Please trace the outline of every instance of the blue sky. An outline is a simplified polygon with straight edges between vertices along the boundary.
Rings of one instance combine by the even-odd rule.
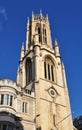
[[[69,92],[72,112],[74,112],[73,117],[74,118],[77,116],[82,115],[82,102],[81,104],[82,96],[82,46],[82,1],[80,0],[53,0],[29,0],[31,1],[25,0],[0,0],[0,78],[9,78],[15,80],[16,78],[16,73],[19,62],[20,53],[20,49],[23,41],[25,42],[27,17],[32,15],[31,14],[33,10],[35,14],[37,14],[41,11],[39,10],[42,9],[43,15],[48,14],[51,28],[52,40],[54,46],[54,39],[57,38],[60,47],[60,51],[62,59],[64,62],[66,71],[67,81]]]

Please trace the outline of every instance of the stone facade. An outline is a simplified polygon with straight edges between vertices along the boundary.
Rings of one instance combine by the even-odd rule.
[[[63,62],[62,63],[58,44],[56,39],[55,42],[54,47],[52,47],[52,42],[51,37],[50,26],[48,18],[48,15],[44,16],[43,17],[42,12],[41,11],[39,15],[34,15],[34,13],[32,13],[32,17],[28,19],[26,37],[26,51],[24,48],[24,44],[23,42],[20,55],[20,59],[19,66],[17,72],[17,78],[16,82],[13,81],[9,79],[4,79],[0,80],[0,130],[52,130],[73,130],[72,118],[71,114],[69,98],[67,86],[66,81],[65,70]]]

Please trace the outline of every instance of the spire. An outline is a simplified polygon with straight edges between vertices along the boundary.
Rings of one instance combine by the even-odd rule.
[[[67,92],[68,91],[67,87],[66,76],[65,71],[64,62],[62,60],[62,71],[63,81],[64,87],[66,87]]]
[[[27,25],[27,31],[29,27],[29,16],[28,18],[27,22],[28,20]]]
[[[19,83],[19,67],[18,65],[17,74],[17,86]]]
[[[65,69],[63,60],[62,63],[62,69]]]
[[[20,62],[24,56],[24,41],[22,44],[21,50],[20,54],[21,52],[20,57]]]
[[[58,46],[58,43],[56,38],[55,41],[55,46]]]
[[[22,51],[24,51],[24,42],[22,42],[21,52]]]
[[[26,35],[26,52],[28,49],[28,37],[29,27],[30,21],[28,16],[27,24],[27,28]]]
[[[59,45],[58,44],[57,39],[55,39],[55,43],[54,48],[56,57],[60,57],[59,49]]]
[[[32,21],[34,21],[34,12],[32,10]]]
[[[40,10],[40,16],[42,20],[42,10]]]
[[[46,14],[46,18],[48,21],[48,14]]]

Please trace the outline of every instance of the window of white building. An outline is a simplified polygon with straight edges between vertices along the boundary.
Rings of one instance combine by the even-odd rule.
[[[1,97],[1,102],[0,102],[2,106],[4,103],[4,94],[2,94]]]
[[[9,125],[5,123],[6,124],[3,123],[1,124],[0,125],[0,130],[13,130],[13,126],[11,125]]]
[[[27,113],[27,103],[25,102],[23,102],[22,107],[22,111],[23,113]]]
[[[13,104],[13,96],[8,94],[1,94],[0,97],[0,105],[7,105],[12,106]]]
[[[12,106],[12,103],[13,97],[14,96],[10,95],[10,106]]]
[[[10,95],[6,94],[5,104],[8,105],[9,103],[9,96]]]

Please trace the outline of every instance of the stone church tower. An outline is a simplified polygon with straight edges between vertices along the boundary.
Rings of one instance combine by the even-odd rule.
[[[34,15],[34,13],[32,13],[32,17],[28,19],[26,37],[26,49],[24,49],[24,44],[23,42],[20,54],[20,60],[18,69],[17,74],[17,81],[15,82],[9,79],[4,79],[0,80],[0,130],[52,130],[71,130],[75,129],[73,127],[71,113],[69,99],[68,91],[66,81],[65,70],[63,62],[62,63],[58,45],[57,40],[55,40],[54,47],[52,47],[52,43],[51,36],[49,20],[47,15],[45,16],[42,15],[41,11],[39,15]]]

